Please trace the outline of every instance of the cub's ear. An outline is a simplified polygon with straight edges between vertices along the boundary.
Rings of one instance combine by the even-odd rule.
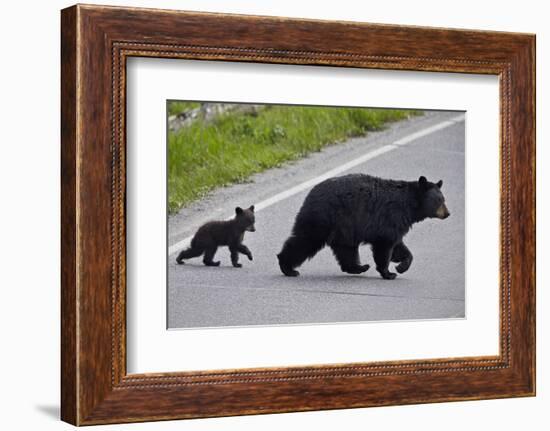
[[[427,186],[427,180],[425,176],[420,176],[418,181],[419,185],[423,188]]]
[[[254,208],[255,210],[254,205],[251,205],[249,208],[250,211],[254,212]]]
[[[443,185],[443,181],[441,180],[439,180],[436,184],[439,189],[441,189],[442,185]]]
[[[240,207],[236,207],[235,210],[236,214],[239,215],[243,213],[243,209]]]

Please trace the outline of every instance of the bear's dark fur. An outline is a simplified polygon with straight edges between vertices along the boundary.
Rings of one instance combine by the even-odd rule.
[[[326,245],[330,246],[342,270],[347,273],[358,274],[369,270],[369,265],[360,265],[358,247],[362,244],[371,244],[376,268],[384,279],[394,279],[397,275],[389,270],[390,261],[398,263],[396,270],[400,273],[407,271],[412,263],[412,254],[403,242],[403,238],[413,224],[428,218],[447,218],[450,214],[445,205],[444,197],[441,191],[442,181],[435,183],[428,182],[422,175],[418,181],[405,181],[389,180],[362,174],[351,174],[326,180],[317,185],[310,191],[296,217],[291,236],[285,242],[281,252],[277,255],[281,271],[288,276],[296,276],[300,274],[296,269],[307,259],[311,258]]]
[[[247,209],[243,209],[238,206],[235,210],[236,215],[233,219],[224,221],[212,221],[205,224],[200,227],[194,236],[191,241],[190,247],[180,252],[176,259],[177,264],[184,264],[183,260],[200,256],[204,253],[203,263],[207,266],[220,266],[220,261],[213,261],[213,258],[219,246],[228,246],[231,254],[231,261],[234,267],[243,267],[239,262],[239,253],[246,255],[250,261],[253,259],[252,254],[248,248],[242,243],[245,231],[255,232],[255,224],[254,205]]]

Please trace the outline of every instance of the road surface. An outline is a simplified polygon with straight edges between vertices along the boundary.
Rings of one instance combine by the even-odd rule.
[[[330,147],[291,165],[254,176],[251,182],[217,190],[209,198],[195,204],[169,219],[168,297],[168,327],[172,329],[203,327],[296,324],[454,318],[463,318],[465,314],[465,120],[456,112],[428,112],[423,116],[393,124],[386,130]],[[414,261],[409,271],[393,280],[383,280],[375,270],[369,246],[361,246],[361,261],[372,266],[364,275],[342,274],[329,248],[325,248],[312,259],[300,267],[301,277],[292,278],[283,276],[279,270],[276,255],[290,232],[295,215],[316,178],[333,169],[340,174],[360,172],[387,178],[413,180],[424,174],[432,182],[443,179],[443,191],[451,216],[445,220],[427,220],[415,225],[404,239],[414,256]],[[221,260],[221,266],[216,268],[202,266],[202,258],[187,261],[186,265],[175,265],[175,253],[205,220],[225,218],[232,214],[235,206],[246,207],[263,202],[256,214],[256,233],[246,233],[244,242],[254,254],[254,262],[249,262],[245,255],[240,258],[243,268],[232,268],[228,248],[219,248],[214,260]]]

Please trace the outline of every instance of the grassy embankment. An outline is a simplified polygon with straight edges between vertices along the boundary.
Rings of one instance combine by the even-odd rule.
[[[259,110],[257,115],[234,112],[228,112],[207,123],[198,121],[173,133],[169,132],[168,176],[169,210],[173,213],[217,187],[244,181],[253,174],[305,156],[322,148],[354,136],[364,135],[369,131],[381,129],[388,122],[404,119],[418,112],[402,110],[350,108],[299,107],[271,106]],[[169,108],[171,115],[186,107],[182,102],[171,102]]]
[[[168,104],[168,114],[169,116],[176,115],[182,112],[186,111],[200,107],[200,103],[198,102],[189,102],[173,101],[169,101]]]

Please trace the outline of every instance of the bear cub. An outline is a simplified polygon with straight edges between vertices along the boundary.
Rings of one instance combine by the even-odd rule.
[[[395,270],[400,274],[408,270],[413,260],[412,254],[402,240],[413,224],[428,218],[446,219],[449,215],[441,189],[443,182],[431,183],[423,175],[416,181],[401,181],[384,179],[363,174],[350,174],[344,176],[327,179],[314,187],[306,197],[296,217],[291,235],[284,244],[281,252],[277,255],[281,271],[287,276],[299,276],[297,269],[306,259],[311,258],[326,245],[330,246],[343,272],[354,274],[359,274],[369,270],[369,265],[360,263],[358,247],[363,244],[371,244],[376,269],[384,279],[394,279],[397,275],[389,270],[390,262],[398,263]]]
[[[190,247],[180,252],[176,259],[177,264],[184,264],[184,260],[200,256],[204,254],[203,261],[204,265],[209,266],[219,266],[221,262],[212,260],[219,246],[228,246],[230,251],[232,265],[237,268],[243,267],[239,262],[239,253],[246,255],[249,260],[253,260],[252,253],[242,242],[246,231],[255,232],[255,223],[254,206],[252,205],[247,209],[243,209],[238,206],[235,210],[235,216],[233,219],[224,221],[212,221],[205,224],[200,227],[194,236],[191,241]]]

